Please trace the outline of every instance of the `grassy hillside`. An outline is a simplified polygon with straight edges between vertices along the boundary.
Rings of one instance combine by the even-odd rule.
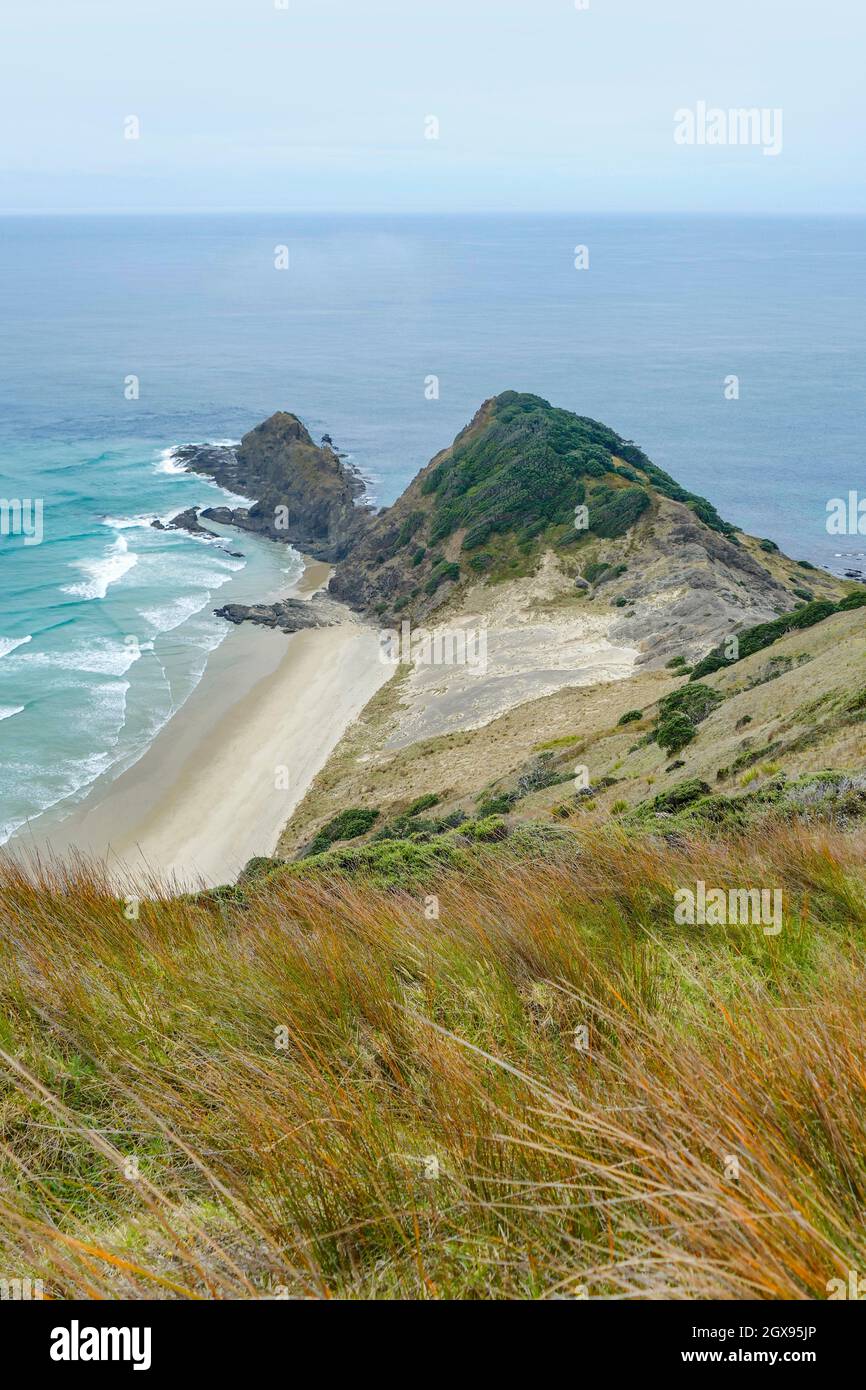
[[[477,730],[460,731],[393,750],[387,740],[401,709],[401,677],[382,689],[349,731],[291,819],[282,837],[280,855],[291,859],[342,806],[375,809],[379,814],[373,835],[400,819],[418,796],[436,796],[436,806],[426,819],[461,813],[471,819],[491,803],[512,822],[538,821],[550,824],[601,825],[613,815],[620,820],[688,781],[705,782],[714,797],[738,800],[789,779],[792,783],[828,770],[857,772],[866,767],[866,656],[863,607],[851,607],[804,628],[782,629],[774,642],[695,681],[680,657],[665,669],[648,671],[609,685],[564,689],[543,699],[524,703]],[[663,702],[698,685],[720,697],[674,752],[656,740]],[[576,793],[575,767],[586,767],[593,794]]]
[[[607,832],[465,849],[470,860],[423,889],[396,892],[298,870],[247,883],[242,900],[144,901],[136,916],[84,869],[46,871],[36,886],[6,870],[0,896],[2,1268],[43,1278],[50,1296],[449,1298],[539,1297],[814,1298],[866,1261],[866,1094],[861,1063],[866,1027],[864,832],[779,822],[742,838],[724,834],[677,844]],[[675,927],[672,892],[699,879],[724,886],[759,882],[784,889],[784,929],[772,937],[753,927]]]
[[[426,686],[402,666],[351,726],[286,827],[277,857],[252,860],[236,884],[178,898],[153,881],[124,901],[101,872],[83,863],[0,869],[0,1265],[43,1281],[50,1297],[584,1298],[816,1298],[866,1260],[866,774],[866,594],[733,530],[609,429],[509,392],[488,405],[368,532],[336,575],[341,596],[389,618],[434,612],[490,628],[490,684],[510,699],[484,704],[484,685],[450,683],[438,666]],[[778,928],[677,924],[676,895],[699,886],[780,894]],[[591,644],[634,643],[630,666],[587,686],[521,683],[536,664],[576,681]],[[595,530],[575,530],[573,507],[586,504]],[[438,699],[454,722],[422,722]]]

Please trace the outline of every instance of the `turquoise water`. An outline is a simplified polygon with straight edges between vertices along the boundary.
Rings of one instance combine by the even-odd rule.
[[[862,563],[863,539],[832,539],[825,529],[827,499],[865,488],[862,440],[866,374],[866,257],[862,219],[304,218],[272,217],[0,218],[0,498],[43,500],[42,543],[26,545],[22,536],[0,536],[0,837],[47,806],[70,807],[95,779],[129,765],[194,687],[226,626],[211,613],[216,603],[273,596],[298,570],[293,552],[247,536],[229,537],[227,547],[153,529],[151,518],[226,499],[221,488],[172,468],[171,448],[192,441],[234,439],[277,408],[294,410],[317,435],[327,429],[369,477],[379,502],[389,503],[422,465],[464,425],[484,398],[507,388],[528,390],[612,425],[687,486],[710,497],[724,515],[796,555],[838,570]],[[740,378],[740,399],[726,401],[722,382],[733,373]],[[590,247],[590,271],[573,269],[576,244]],[[274,247],[290,249],[290,270],[274,269]],[[425,378],[439,377],[439,399],[425,400]],[[139,379],[138,399],[126,399],[128,376]]]
[[[249,536],[203,541],[178,531],[164,532],[150,526],[154,515],[166,519],[188,504],[240,499],[206,480],[181,472],[167,449],[156,451],[145,442],[125,441],[110,449],[83,440],[73,445],[18,445],[13,454],[15,468],[25,468],[32,495],[45,498],[42,544],[30,546],[8,536],[0,548],[1,617],[0,628],[0,742],[2,749],[2,837],[49,807],[73,806],[97,777],[120,772],[136,759],[200,680],[209,653],[226,636],[227,625],[212,614],[216,602],[274,596],[301,572],[296,552]],[[3,451],[3,466],[8,480],[11,458]]]

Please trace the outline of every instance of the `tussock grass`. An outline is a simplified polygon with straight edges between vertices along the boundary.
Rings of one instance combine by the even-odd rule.
[[[431,899],[347,879],[324,882],[283,875],[248,886],[244,901],[203,904],[143,884],[139,917],[131,921],[99,871],[82,862],[2,868],[0,908],[0,1274],[41,1277],[52,1297],[167,1297],[520,1298],[572,1296],[631,1298],[822,1298],[829,1279],[866,1268],[866,1018],[864,834],[776,824],[750,836],[671,845],[613,830],[583,836],[541,864],[499,847],[478,852],[472,871],[444,874]],[[700,879],[710,885],[783,887],[786,921],[777,938],[754,927],[675,927],[671,893]]]

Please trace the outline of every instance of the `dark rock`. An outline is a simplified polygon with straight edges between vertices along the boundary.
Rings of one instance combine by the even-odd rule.
[[[249,508],[218,507],[205,510],[203,516],[291,544],[315,558],[331,562],[343,558],[371,522],[370,512],[358,503],[364,499],[366,485],[356,469],[342,463],[331,448],[316,446],[303,424],[293,414],[278,412],[244,436],[238,448],[195,444],[176,451],[174,457],[192,472],[209,474],[224,487],[259,499]]]
[[[292,633],[305,629],[328,627],[333,623],[309,602],[296,599],[288,599],[269,604],[249,605],[230,603],[214,611],[216,615],[234,624],[249,622],[288,633]]]
[[[197,508],[193,507],[176,514],[168,523],[163,523],[159,520],[154,520],[151,524],[154,528],[162,530],[182,529],[193,535],[203,535],[214,540],[214,533],[200,524]]]

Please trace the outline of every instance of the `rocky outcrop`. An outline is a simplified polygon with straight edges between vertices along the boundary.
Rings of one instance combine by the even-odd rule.
[[[190,445],[176,451],[175,459],[191,472],[207,474],[228,489],[257,499],[251,507],[207,509],[202,516],[290,544],[317,559],[333,562],[343,558],[370,524],[370,512],[363,504],[365,485],[357,471],[343,461],[332,446],[318,447],[300,420],[288,412],[278,412],[245,435],[239,446]]]
[[[247,605],[231,603],[215,610],[215,614],[234,624],[246,622],[291,633],[306,629],[312,629],[333,626],[332,617],[305,600],[287,599],[268,605]]]
[[[593,603],[602,603],[619,615],[610,628],[610,640],[636,646],[640,652],[639,664],[660,665],[676,655],[694,661],[717,643],[741,629],[771,620],[795,606],[798,598],[749,551],[746,537],[730,538],[709,528],[684,504],[661,497],[645,527],[637,526],[630,555],[628,545],[609,543],[600,557],[611,562],[610,579]],[[787,582],[797,585],[795,574]]]
[[[190,534],[215,543],[220,539],[213,531],[201,524],[199,517],[210,515],[207,511],[200,512],[194,507],[177,514],[165,524],[159,518],[151,522],[152,527],[163,531],[176,530],[183,530]],[[223,545],[218,546],[233,558],[243,558],[243,552],[233,550]],[[231,509],[226,508],[227,520],[232,521]],[[216,520],[222,520],[222,517],[215,517]]]
[[[151,524],[156,529],[163,530],[182,529],[191,534],[204,536],[214,540],[214,533],[201,525],[197,508],[193,507],[179,513],[165,523],[158,519],[154,520]]]

